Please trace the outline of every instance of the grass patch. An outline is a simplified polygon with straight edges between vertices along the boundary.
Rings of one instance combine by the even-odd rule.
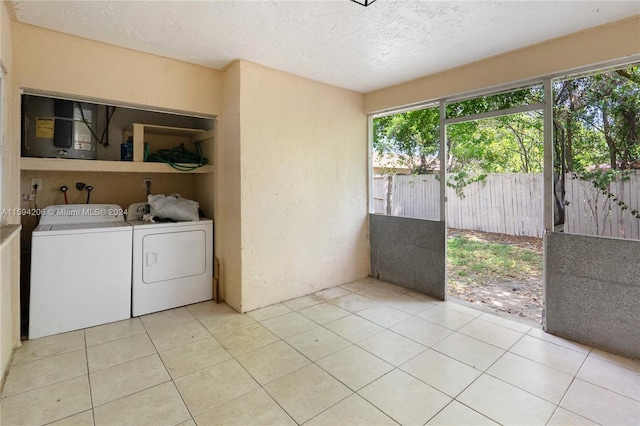
[[[448,239],[448,255],[449,277],[460,277],[463,280],[489,280],[494,281],[527,280],[540,275],[542,271],[542,255],[533,250],[507,244],[481,241],[465,236],[455,236]]]

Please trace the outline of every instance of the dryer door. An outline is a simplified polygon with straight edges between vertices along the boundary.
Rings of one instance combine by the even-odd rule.
[[[206,272],[206,262],[205,258],[206,248],[206,234],[204,230],[194,230],[190,231],[145,235],[142,240],[143,256],[142,281],[147,284],[187,277],[200,275]]]

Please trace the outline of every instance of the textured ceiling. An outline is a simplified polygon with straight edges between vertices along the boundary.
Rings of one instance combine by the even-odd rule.
[[[244,59],[316,80],[362,92],[367,92],[581,30],[635,15],[640,14],[640,1],[402,1],[378,0],[366,8],[348,0],[247,1],[14,1],[17,21],[82,37],[219,69],[235,59]]]

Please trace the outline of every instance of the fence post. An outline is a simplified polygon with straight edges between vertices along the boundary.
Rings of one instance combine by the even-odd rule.
[[[390,175],[387,175],[386,208],[386,214],[391,216],[392,212],[392,203],[393,181],[393,175],[389,174]]]

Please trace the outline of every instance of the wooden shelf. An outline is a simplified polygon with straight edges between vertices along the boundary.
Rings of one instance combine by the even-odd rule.
[[[130,128],[126,129],[125,132],[131,132],[133,139],[133,162],[142,162],[144,157],[144,146],[146,142],[150,143],[150,152],[154,152],[158,149],[156,145],[146,137],[153,135],[160,136],[169,136],[172,138],[186,138],[192,142],[201,141],[214,138],[214,130],[207,131],[196,129],[171,127],[167,126],[154,125],[137,123],[133,123]],[[208,152],[212,152],[212,147],[205,148]],[[166,145],[164,148],[168,148]],[[210,155],[208,158],[211,159]]]
[[[69,171],[92,172],[118,172],[141,173],[213,173],[214,169],[213,165],[207,165],[191,171],[179,171],[164,163],[120,161],[86,160],[72,159],[44,158],[32,158],[24,157],[20,159],[20,170],[26,170],[49,171]]]
[[[113,161],[49,158],[41,158],[21,157],[20,162],[20,170],[49,171],[109,172],[142,173],[174,173],[205,174],[214,172],[213,164],[209,164],[191,171],[181,171],[173,168],[167,164],[155,162],[142,162],[145,135],[155,135],[186,138],[192,142],[211,139],[215,136],[213,130],[208,131],[197,129],[183,128],[133,123],[128,131],[133,133],[134,147],[134,161]],[[208,153],[212,153],[212,146],[207,146]],[[207,158],[212,159],[212,154]]]
[[[157,125],[134,123],[125,129],[125,131],[133,132],[136,126],[142,126],[144,132],[148,134],[159,135],[166,135],[188,137],[192,138],[196,136],[196,135],[209,134],[210,131],[199,129],[183,128]],[[197,138],[194,140],[198,140]]]

